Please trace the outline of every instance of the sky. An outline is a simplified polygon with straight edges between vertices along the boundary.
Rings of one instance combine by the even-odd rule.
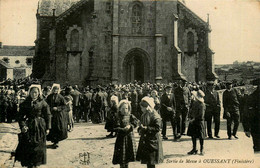
[[[237,60],[240,62],[245,61],[255,61],[260,62],[260,0],[185,0],[186,5],[194,12],[203,19],[207,21],[207,14],[209,14],[211,29],[212,29],[211,36],[211,48],[215,53],[215,64],[230,64]],[[38,0],[0,0],[0,40],[5,45],[33,45],[36,38],[36,12]]]

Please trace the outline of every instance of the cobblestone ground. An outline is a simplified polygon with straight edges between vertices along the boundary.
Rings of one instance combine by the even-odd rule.
[[[183,136],[180,142],[174,142],[171,129],[169,125],[167,132],[169,140],[163,142],[163,147],[165,159],[164,163],[157,166],[159,168],[168,168],[166,167],[182,168],[200,167],[212,168],[226,167],[241,168],[249,167],[248,168],[260,167],[260,155],[253,153],[251,138],[247,138],[242,131],[241,125],[238,132],[239,140],[228,140],[226,133],[226,122],[222,120],[220,134],[221,138],[212,140],[206,139],[205,142],[205,156],[195,155],[187,156],[187,152],[191,150],[192,146],[190,137]],[[87,167],[100,168],[111,168],[120,166],[111,164],[114,148],[115,138],[104,138],[107,133],[104,129],[104,124],[77,123],[73,131],[69,133],[69,138],[59,143],[59,148],[55,149],[47,148],[47,165],[41,166],[43,168],[83,168]],[[15,148],[17,144],[17,139],[18,127],[17,123],[11,124],[0,124],[0,167],[10,167],[21,168],[20,162],[16,162],[13,167],[13,158],[11,159],[11,153]],[[138,162],[129,163],[129,167],[143,168],[147,165],[142,165]],[[135,135],[136,141],[138,144],[139,137],[135,129]],[[48,142],[48,147],[52,144]]]

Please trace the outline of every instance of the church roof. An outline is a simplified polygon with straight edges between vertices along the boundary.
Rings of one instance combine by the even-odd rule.
[[[184,4],[182,2],[178,1],[178,3],[180,6],[181,8],[182,6],[182,9],[190,14],[198,21],[205,26],[209,28],[209,27],[208,23],[201,18],[190,9]]]
[[[39,0],[38,5],[38,7],[37,12],[42,16],[52,16],[53,14],[53,9],[55,9],[55,13],[57,16],[61,14],[70,8],[71,6],[81,0]]]
[[[3,45],[2,49],[1,47],[0,50],[0,56],[34,56],[35,54],[35,50],[34,46],[17,46]]]
[[[87,0],[81,0],[71,6],[68,10],[65,11],[56,18],[57,23],[58,22],[65,18],[75,11],[79,9],[81,7],[83,7],[81,6],[85,4],[89,1]]]

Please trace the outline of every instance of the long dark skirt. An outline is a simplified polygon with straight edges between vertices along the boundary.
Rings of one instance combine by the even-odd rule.
[[[136,159],[136,145],[133,132],[130,133],[126,135],[119,133],[118,132],[117,138],[115,144],[114,153],[112,163],[115,164],[125,164],[130,162],[134,162]]]
[[[16,160],[20,161],[22,166],[38,166],[42,164],[46,164],[46,129],[45,131],[46,126],[44,120],[41,118],[37,118],[29,123],[28,125],[29,129],[27,133],[22,133],[18,134],[18,145],[16,149],[15,156],[15,160]]]
[[[110,110],[108,113],[108,115],[106,119],[105,129],[109,132],[112,132],[116,124],[116,114],[115,113],[117,112]]]
[[[65,139],[68,137],[68,126],[67,128],[68,122],[68,113],[65,111],[57,111],[52,113],[52,119],[51,123],[52,123],[50,132],[48,136],[47,135],[47,140],[52,142],[55,143],[56,143]]]
[[[160,133],[156,133],[155,138],[153,139],[148,138],[142,135],[141,135],[137,152],[137,157],[135,158],[139,161],[141,161],[141,164],[148,164],[153,165],[157,164],[162,163],[164,159],[163,152],[162,142],[161,140]]]

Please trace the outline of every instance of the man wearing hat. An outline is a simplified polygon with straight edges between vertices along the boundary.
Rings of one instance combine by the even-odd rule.
[[[260,77],[257,82],[257,89],[250,95],[249,96],[247,103],[247,111],[244,116],[243,121],[243,125],[246,136],[249,137],[252,135],[253,144],[253,148],[255,153],[260,153]]]
[[[172,87],[169,85],[165,87],[165,91],[161,98],[161,109],[160,109],[162,121],[163,122],[163,126],[162,131],[163,139],[167,140],[168,139],[166,135],[167,123],[167,121],[170,121],[172,126],[174,137],[174,139],[178,139],[178,137],[177,133],[180,133],[180,129],[176,131],[176,123],[174,118],[175,116],[176,104],[174,95],[171,92]]]
[[[82,114],[80,110],[80,102],[81,94],[78,89],[78,87],[76,84],[71,91],[71,95],[73,98],[73,114],[75,115],[74,117],[76,120],[76,122],[79,122],[80,118],[81,120]],[[71,86],[70,87],[71,89]]]
[[[232,89],[232,84],[231,82],[227,82],[226,85],[227,89],[224,91],[223,96],[223,102],[224,114],[223,118],[227,119],[227,129],[228,139],[232,140],[232,134],[237,140],[238,138],[236,135],[239,124],[239,95],[237,91],[233,87]],[[234,122],[233,133],[231,130],[232,122]]]
[[[215,88],[214,81],[208,81],[207,83],[207,87],[205,93],[204,101],[206,106],[205,117],[205,118],[207,122],[207,129],[208,137],[212,139],[213,138],[212,133],[211,124],[212,126],[212,117],[214,120],[215,126],[215,130],[214,134],[216,138],[220,138],[218,134],[219,134],[220,122],[220,110],[221,110],[220,106],[220,102],[219,95],[215,90]]]
[[[188,87],[186,87],[186,81],[187,80],[183,79],[179,81],[178,86],[174,91],[176,102],[176,109],[177,125],[177,129],[181,129],[181,134],[184,135],[185,135],[186,126],[186,122],[187,114],[188,113],[191,100],[191,93]]]

